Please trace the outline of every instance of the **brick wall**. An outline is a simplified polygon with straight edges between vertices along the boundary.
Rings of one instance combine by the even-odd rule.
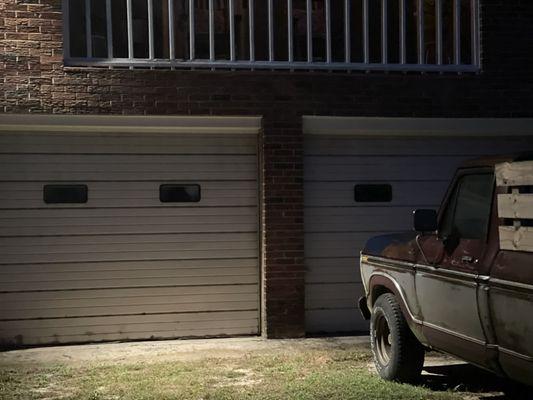
[[[303,189],[301,116],[305,114],[327,115],[433,117],[533,117],[533,2],[529,0],[482,0],[482,48],[483,72],[478,75],[355,73],[244,71],[171,71],[80,69],[64,68],[62,61],[62,20],[60,0],[1,0],[0,5],[0,111],[7,113],[41,113],[259,115],[264,115],[264,130],[262,141],[264,256],[264,332],[271,337],[303,336],[304,332]]]

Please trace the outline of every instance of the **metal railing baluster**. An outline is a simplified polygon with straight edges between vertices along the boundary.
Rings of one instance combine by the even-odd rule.
[[[148,37],[149,47],[149,59],[153,60],[155,58],[154,51],[154,26],[153,5],[153,0],[147,0],[148,20],[148,33],[149,39]]]
[[[425,52],[425,48],[424,25],[424,4],[423,0],[417,0],[417,36],[418,42],[417,46],[418,50],[418,64],[424,64],[425,58],[424,56]]]
[[[382,0],[381,5],[382,9],[381,18],[381,42],[382,52],[381,56],[383,65],[388,63],[388,0]]]
[[[196,36],[195,27],[195,6],[194,1],[196,0],[189,0],[189,60],[194,60],[195,58],[195,34]]]
[[[86,53],[88,58],[92,58],[93,54],[92,45],[92,29],[91,6],[91,0],[85,0],[85,24],[86,46]]]
[[[344,0],[344,28],[345,60],[346,64],[351,62],[351,18],[350,14],[351,10],[350,6],[351,0]]]
[[[234,0],[229,0],[229,5],[228,9],[229,15],[230,40],[230,59],[231,61],[235,61],[236,57],[235,40],[235,9]]]
[[[288,37],[288,62],[291,63],[294,61],[294,42],[293,19],[293,7],[292,0],[287,0],[287,27],[288,27],[287,31]]]
[[[332,35],[331,28],[331,5],[330,0],[325,0],[325,11],[326,33],[326,62],[331,64],[332,60],[332,52],[331,33]]]
[[[312,0],[306,0],[306,31],[307,53],[307,61],[312,64],[313,58],[313,45],[312,41],[313,37],[312,18]]]

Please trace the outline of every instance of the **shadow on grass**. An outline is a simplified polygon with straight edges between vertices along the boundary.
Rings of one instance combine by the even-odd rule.
[[[430,366],[424,367],[424,373],[422,376],[421,384],[434,391],[445,391],[466,392],[473,393],[481,398],[486,398],[496,400],[512,399],[529,400],[533,400],[533,387],[527,387],[504,378],[502,378],[469,364],[461,363],[438,366]]]

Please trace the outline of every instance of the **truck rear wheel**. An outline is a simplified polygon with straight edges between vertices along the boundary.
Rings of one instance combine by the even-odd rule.
[[[420,378],[424,360],[424,348],[411,331],[404,317],[398,302],[393,294],[388,293],[381,296],[376,300],[372,312],[370,328],[372,351],[376,368],[380,376],[386,380],[410,383],[415,382]]]

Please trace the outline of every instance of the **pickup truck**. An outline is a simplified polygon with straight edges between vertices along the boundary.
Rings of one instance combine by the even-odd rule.
[[[517,156],[484,158],[464,163],[457,171],[438,211],[426,209],[414,211],[414,228],[412,232],[379,236],[369,240],[360,255],[360,268],[365,294],[359,301],[359,307],[364,317],[370,320],[371,344],[377,371],[383,379],[412,383],[419,378],[423,366],[425,350],[430,349],[450,354],[494,373],[533,386],[533,156]]]

